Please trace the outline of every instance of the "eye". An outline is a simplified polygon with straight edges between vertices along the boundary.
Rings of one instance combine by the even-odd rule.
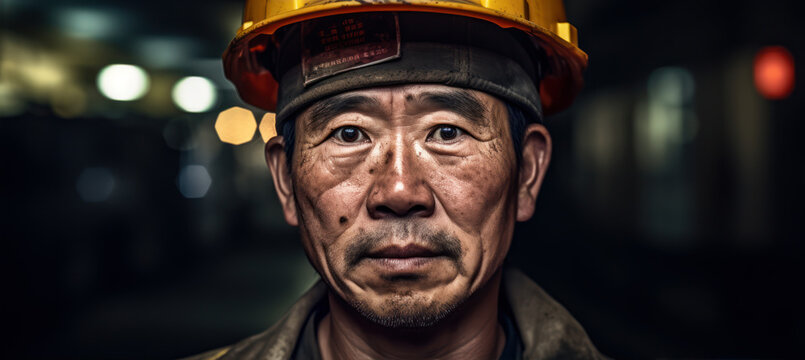
[[[432,139],[436,141],[450,142],[456,139],[460,136],[464,134],[463,130],[457,127],[448,125],[439,125],[433,130],[429,136],[429,140]]]
[[[348,143],[354,143],[363,142],[367,140],[366,136],[359,128],[352,126],[344,126],[337,129],[332,133],[331,137],[333,137],[337,140],[341,142]]]

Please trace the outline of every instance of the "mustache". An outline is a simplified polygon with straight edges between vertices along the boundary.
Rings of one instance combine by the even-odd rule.
[[[443,229],[437,229],[418,222],[400,220],[377,228],[368,232],[362,232],[354,237],[346,249],[345,254],[345,262],[350,267],[357,265],[361,260],[367,257],[371,251],[383,247],[392,242],[392,239],[412,237],[415,244],[426,247],[439,254],[458,262],[462,255],[462,249],[459,239]]]

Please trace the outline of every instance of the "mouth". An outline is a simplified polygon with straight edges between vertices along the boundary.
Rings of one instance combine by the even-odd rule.
[[[413,244],[410,244],[403,247],[397,246],[388,246],[368,253],[365,259],[369,264],[378,268],[383,273],[399,275],[408,274],[415,274],[423,272],[437,261],[444,260],[448,258],[446,254]]]
[[[442,255],[425,247],[413,244],[410,244],[403,247],[397,246],[390,246],[374,251],[369,252],[367,256],[369,258],[374,258],[381,259],[383,258],[394,259],[415,258],[420,257],[434,257]]]

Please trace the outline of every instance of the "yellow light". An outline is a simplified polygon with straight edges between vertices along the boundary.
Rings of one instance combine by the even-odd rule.
[[[251,111],[237,106],[223,111],[219,114],[215,124],[215,130],[222,142],[238,145],[248,142],[253,138],[257,127],[256,121]]]
[[[0,81],[0,117],[9,116],[9,117],[21,114],[25,111],[26,106],[18,87],[13,83]],[[3,73],[0,70],[0,75]]]
[[[76,85],[71,84],[67,84],[59,92],[54,92],[51,96],[51,105],[55,114],[63,118],[72,118],[81,115],[86,109],[87,101],[85,91]]]
[[[264,142],[268,142],[272,137],[277,136],[275,125],[276,118],[276,114],[272,112],[267,112],[262,118],[261,122],[259,126],[259,130],[262,138]]]
[[[60,85],[65,79],[63,71],[55,64],[51,62],[40,61],[35,63],[21,64],[22,73],[33,86],[40,89],[53,89]]]

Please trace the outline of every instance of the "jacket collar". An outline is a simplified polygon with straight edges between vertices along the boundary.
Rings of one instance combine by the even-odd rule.
[[[505,269],[503,274],[502,289],[505,293],[524,346],[523,359],[606,359],[595,348],[580,324],[559,304],[520,271],[512,269]],[[291,358],[304,325],[317,303],[324,300],[327,294],[327,286],[320,280],[306,292],[276,324],[267,330],[226,348],[214,350],[189,359],[266,359],[287,360]]]

